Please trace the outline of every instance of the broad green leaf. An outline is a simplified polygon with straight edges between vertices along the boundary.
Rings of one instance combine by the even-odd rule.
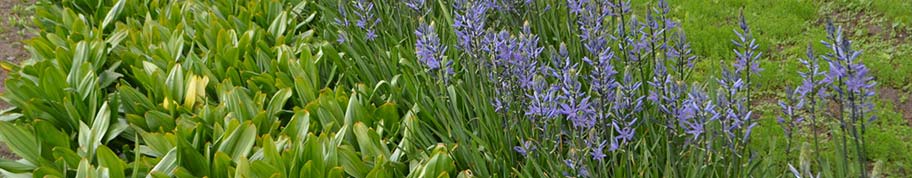
[[[251,177],[284,177],[283,172],[279,170],[276,166],[279,166],[277,165],[269,164],[259,160],[251,162],[250,170],[253,176]]]
[[[96,152],[96,157],[98,158],[99,166],[107,168],[109,176],[112,178],[124,178],[124,172],[126,164],[110,149],[107,146],[101,145]]]
[[[89,143],[92,144],[88,148],[92,150],[96,150],[99,144],[100,145],[109,129],[111,118],[111,112],[107,102],[105,102],[97,113],[93,121],[92,128],[91,127],[92,132],[90,137],[91,139]]]
[[[149,173],[162,173],[169,176],[173,175],[174,170],[178,167],[177,156],[177,148],[173,148],[163,157],[161,159],[152,169]]]
[[[228,177],[229,170],[234,169],[231,165],[232,163],[232,159],[228,155],[223,152],[216,152],[212,162],[213,165],[211,171],[212,172],[211,177]]]
[[[255,142],[256,136],[256,127],[248,123],[245,123],[228,136],[227,139],[223,140],[218,147],[218,151],[228,153],[236,161],[241,158],[245,158],[247,157]]]
[[[284,168],[286,164],[281,158],[280,151],[277,146],[271,135],[268,134],[261,137],[262,143],[262,148],[263,158],[264,164],[269,164],[276,167]]]
[[[247,93],[244,89],[235,87],[221,93],[222,102],[227,106],[229,111],[232,112],[235,117],[242,121],[252,120],[257,112],[257,108],[252,105],[253,101]]]
[[[61,173],[61,171],[56,168],[44,166],[42,167],[40,167],[37,169],[32,173],[33,177],[47,177],[52,178],[57,177],[61,177],[65,176]]]
[[[184,81],[185,77],[184,76],[183,69],[179,63],[171,69],[165,81],[165,85],[166,85],[168,96],[166,97],[179,103],[183,101],[184,95],[185,84]],[[171,109],[167,105],[165,107]],[[170,103],[165,103],[168,104]]]
[[[183,167],[178,167],[174,172],[174,176],[172,177],[183,178],[196,178],[199,176],[196,176],[190,173],[191,172]]]
[[[176,125],[175,118],[166,113],[159,111],[150,111],[145,114],[145,120],[148,127],[154,131],[170,131],[174,129]]]
[[[335,178],[341,178],[344,176],[344,172],[342,167],[334,167],[330,169],[326,177]]]
[[[76,173],[76,178],[90,178],[99,177],[96,174],[94,167],[91,165],[87,159],[82,159],[79,164]]]
[[[249,160],[246,158],[243,157],[239,158],[235,158],[236,165],[236,169],[234,172],[234,177],[252,177],[251,173]]]
[[[399,116],[397,104],[393,103],[389,103],[389,102],[382,105],[375,110],[374,114],[378,119],[382,121],[382,130],[378,128],[378,132],[383,131],[379,133],[382,135],[386,135],[388,132],[397,133],[399,126],[400,126],[401,116]]]
[[[415,145],[412,140],[416,140],[416,130],[420,128],[418,119],[415,113],[419,112],[419,108],[417,104],[414,104],[411,108],[403,117],[402,121],[403,131],[403,137],[391,156],[390,160],[394,162],[401,162],[406,153],[411,151],[417,149]]]
[[[395,177],[389,173],[393,170],[388,170],[388,169],[381,165],[377,165],[368,173],[367,177]]]
[[[279,36],[283,35],[287,27],[287,12],[282,12],[278,17],[274,19],[274,20],[268,28],[268,32],[274,36],[278,37]]]
[[[1,169],[8,172],[15,173],[21,173],[30,172],[38,167],[35,167],[35,166],[17,162],[15,161],[0,159],[0,169]]]
[[[174,176],[170,175],[160,172],[154,172],[150,173],[150,174],[145,177],[147,178],[170,178]]]
[[[346,126],[344,120],[344,116],[345,112],[343,107],[341,106],[340,101],[336,99],[333,92],[329,90],[325,90],[321,92],[320,97],[316,101],[312,102],[305,107],[305,109],[312,112],[311,114],[316,118],[320,125],[323,129],[334,130],[339,128],[343,126]],[[348,133],[346,132],[336,132],[339,133]],[[348,134],[341,134],[344,135],[350,135]]]
[[[278,116],[277,115],[283,108],[286,102],[292,95],[292,90],[289,88],[284,88],[275,93],[267,106],[266,113],[266,120],[257,127],[261,128],[264,132],[259,132],[262,134],[268,133],[264,131],[269,131],[274,130],[272,127]]]
[[[371,168],[363,162],[361,158],[358,156],[356,151],[354,151],[352,147],[348,145],[344,145],[336,148],[342,163],[342,167],[344,168],[345,172],[354,177],[365,177],[371,170]]]
[[[313,163],[314,160],[307,160],[309,161],[305,162],[301,169],[299,177],[316,176],[314,177],[318,176],[320,177],[324,176],[322,171],[315,170]]]
[[[309,132],[310,124],[311,117],[310,112],[302,110],[297,110],[291,119],[283,130],[284,134],[289,136],[293,140],[298,141],[302,141],[306,137]]]
[[[362,122],[361,120],[365,119],[369,119],[369,118],[361,103],[360,104],[359,96],[356,92],[352,92],[350,99],[349,97],[348,103],[343,120],[343,124],[346,126],[352,126],[353,124]],[[350,135],[353,133],[347,132],[340,132],[340,134],[346,135],[346,138],[351,139]],[[360,143],[362,138],[359,137],[357,141]],[[354,130],[358,130],[358,128],[354,126]],[[365,149],[360,151],[365,152]],[[375,155],[379,152],[374,152]],[[364,132],[365,136],[366,136],[366,132]],[[363,139],[367,139],[366,137]]]
[[[360,122],[354,124],[353,131],[361,151],[363,157],[370,158],[379,157],[381,156],[385,158],[389,158],[389,151],[382,148],[384,148],[381,144],[380,139],[373,130],[369,129],[367,126]]]
[[[450,172],[456,169],[455,162],[448,154],[446,146],[442,144],[438,144],[432,153],[431,157],[423,164],[421,169],[417,173],[417,177],[427,178],[428,177],[442,177],[440,176],[448,177],[449,173]]]
[[[312,61],[303,59],[299,59],[298,61],[288,60],[289,64],[288,69],[294,79],[295,91],[298,96],[300,105],[305,105],[313,100],[317,99],[317,95],[319,90],[318,81],[319,74],[316,70],[316,68]]]
[[[137,130],[144,130],[142,131],[149,130],[155,130],[150,127],[149,127],[146,120],[143,116],[139,116],[134,114],[126,114],[126,115],[124,119],[128,122],[128,126],[132,126],[133,127]]]
[[[82,41],[77,44],[76,51],[73,57],[73,62],[67,77],[67,82],[70,87],[74,88],[79,97],[77,98],[81,101],[87,101],[92,102],[95,100],[87,100],[90,95],[97,94],[98,84],[98,78],[95,73],[92,59],[89,43],[85,41]]]
[[[106,143],[109,142],[114,139],[117,138],[123,133],[131,126],[128,124],[126,119],[119,119],[112,123],[113,124],[110,128],[104,140],[101,140]]]
[[[141,93],[136,89],[125,85],[122,85],[117,87],[118,94],[120,95],[119,97],[122,101],[122,106],[121,106],[125,113],[137,115],[145,112],[155,107],[155,105],[150,98],[145,95]],[[139,122],[129,122],[132,124],[136,124]],[[147,124],[141,124],[144,126]]]
[[[105,42],[110,46],[107,51],[109,53],[111,52],[118,47],[121,42],[127,37],[129,33],[129,29],[125,28],[117,28],[114,33],[112,33],[109,37],[105,39]]]
[[[123,74],[116,72],[116,71],[121,63],[122,62],[118,61],[117,62],[107,69],[102,72],[98,77],[99,77],[99,87],[102,88],[106,88],[112,84],[118,79],[124,76],[123,75]]]
[[[8,148],[19,156],[27,160],[33,164],[42,164],[43,160],[41,156],[40,151],[39,143],[37,139],[34,134],[23,129],[10,123],[4,122],[0,122],[0,137],[2,137],[2,141],[7,144]]]
[[[157,72],[161,71],[160,67],[159,67],[153,63],[152,63],[148,61],[142,61],[142,66],[143,72],[144,70],[147,75],[152,75]]]
[[[5,114],[0,114],[0,121],[5,122],[13,121],[23,116],[23,114],[19,113],[3,113]]]
[[[122,10],[126,2],[126,0],[119,0],[108,12],[103,21],[100,29],[105,29],[106,26],[111,23],[114,19]]]
[[[395,177],[391,175],[387,172],[387,170],[378,169],[374,169],[366,176],[369,177]]]
[[[178,159],[182,167],[186,168],[194,174],[202,176],[203,175],[208,175],[210,172],[210,163],[207,158],[200,153],[191,145],[186,141],[182,139],[178,139],[178,147],[177,145],[178,153]]]
[[[397,169],[393,167],[393,163],[389,162],[386,157],[376,157],[373,161],[374,166],[373,167],[368,174],[368,177],[392,177],[393,175],[393,171],[394,173]]]
[[[169,139],[167,135],[158,133],[151,133],[142,131],[137,129],[145,145],[140,146],[140,148],[146,148],[144,154],[153,156],[160,157],[164,156],[168,152],[175,147],[173,142]]]
[[[182,33],[182,29],[176,29],[169,39],[168,43],[167,44],[169,55],[170,53],[169,59],[178,62],[180,62],[181,57],[182,57],[184,45],[184,34]],[[182,95],[176,95],[179,96],[184,96]]]
[[[63,160],[66,165],[70,167],[77,167],[82,158],[81,157],[81,156],[72,150],[68,148],[62,147],[56,147],[52,149],[53,154],[55,159],[62,160]]]
[[[305,164],[305,168],[308,164],[310,165],[311,173],[316,173],[317,169],[322,174],[323,173],[321,169],[325,168],[326,164],[322,158],[325,156],[333,156],[331,155],[325,155],[325,149],[329,148],[324,148],[322,144],[325,139],[325,135],[321,135],[321,137],[317,137],[310,133],[308,137],[303,145],[303,154],[305,160],[310,160]]]
[[[46,121],[39,120],[34,122],[34,126],[36,130],[40,130],[42,132],[36,132],[38,138],[41,138],[44,143],[49,144],[42,147],[58,147],[70,148],[70,135],[67,134],[61,131],[56,128],[50,123]]]
[[[79,138],[76,138],[79,144],[79,149],[77,149],[79,152],[81,156],[85,156],[87,157],[89,156],[88,149],[95,145],[97,145],[92,143],[92,128],[80,121],[79,124],[79,135],[75,136]]]

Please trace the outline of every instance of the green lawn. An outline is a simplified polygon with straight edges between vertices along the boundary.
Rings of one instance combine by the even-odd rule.
[[[780,98],[784,87],[800,84],[800,78],[796,73],[801,67],[798,58],[806,58],[806,45],[811,44],[819,55],[826,48],[818,42],[826,37],[824,26],[826,20],[831,19],[836,23],[843,26],[854,41],[854,47],[864,52],[861,58],[870,68],[880,87],[897,90],[898,100],[883,98],[876,105],[879,120],[873,125],[866,136],[872,143],[868,150],[873,168],[887,177],[903,177],[912,174],[908,166],[912,165],[912,152],[899,150],[912,150],[912,120],[906,120],[900,109],[912,109],[901,107],[903,102],[911,102],[908,97],[912,86],[912,38],[909,33],[912,29],[912,1],[895,0],[843,1],[823,2],[804,0],[777,0],[755,1],[727,0],[682,0],[672,2],[673,12],[681,22],[696,52],[704,60],[697,65],[708,75],[718,71],[718,60],[732,60],[732,46],[728,41],[736,37],[731,30],[737,28],[737,15],[742,8],[766,56],[760,65],[764,70],[758,80],[762,95],[753,97],[764,102],[759,103],[763,120],[760,125],[766,125],[755,132],[759,150],[773,149],[772,153],[782,153],[785,140],[774,118],[780,111],[775,102]],[[773,159],[786,159],[782,156],[773,155]],[[832,145],[827,145],[828,151],[833,152]]]

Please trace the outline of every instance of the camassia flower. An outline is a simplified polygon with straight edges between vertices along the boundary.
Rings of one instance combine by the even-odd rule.
[[[635,16],[630,18],[629,24],[623,23],[619,23],[618,32],[623,38],[619,39],[626,45],[620,45],[620,50],[624,51],[623,55],[626,55],[627,62],[640,62],[642,57],[644,58],[643,54],[647,54],[651,52],[652,48],[649,46],[652,42],[652,38],[648,36],[651,34],[645,32],[646,25],[643,25]]]
[[[440,40],[436,32],[433,24],[427,24],[422,21],[417,29],[415,33],[418,38],[416,42],[416,51],[419,61],[426,66],[430,70],[435,71],[442,68],[446,74],[452,73],[452,69],[450,67],[451,61],[443,63],[447,47],[441,44]]]
[[[537,149],[535,145],[530,141],[524,141],[522,145],[514,147],[514,151],[524,156],[528,156],[529,154]]]
[[[374,6],[373,2],[369,2],[366,0],[358,0],[354,2],[355,9],[354,14],[358,17],[354,24],[361,29],[366,31],[366,37],[368,41],[372,41],[378,36],[376,33],[375,26],[380,23],[380,18],[375,16],[374,11]]]
[[[584,91],[578,77],[578,73],[577,64],[575,64],[569,60],[565,60],[561,68],[555,72],[554,76],[558,76],[558,81],[560,81],[559,88],[562,93],[559,94],[560,112],[562,114],[571,122],[574,128],[581,128],[585,129],[592,128],[596,123],[596,117],[597,115],[590,100],[590,96]]]
[[[801,72],[799,73],[802,79],[802,83],[797,89],[798,94],[803,98],[813,97],[817,97],[822,98],[826,98],[825,88],[821,87],[826,83],[820,78],[826,74],[826,73],[820,69],[819,61],[814,54],[812,46],[808,44],[807,51],[807,59],[799,59],[801,63],[802,63],[806,70],[805,72]]]
[[[781,110],[781,114],[777,117],[777,121],[782,127],[787,137],[791,138],[791,137],[796,129],[796,125],[800,123],[805,119],[800,115],[799,111],[803,109],[804,105],[804,100],[799,99],[800,95],[797,91],[797,89],[793,89],[790,87],[786,87],[786,96],[785,100],[780,100],[779,105]]]
[[[681,102],[687,95],[687,86],[682,82],[673,81],[673,77],[665,77],[663,82],[659,75],[653,77],[653,81],[648,84],[654,88],[651,90],[647,100],[653,103],[658,109],[658,111],[666,116],[672,116],[676,118],[680,118],[685,108],[683,105],[687,101]],[[676,119],[666,119],[666,128],[672,130],[676,129],[675,125]]]
[[[638,113],[642,111],[644,97],[636,94],[642,84],[638,81],[634,82],[630,71],[629,70],[625,72],[624,78],[618,88],[618,94],[612,107],[612,115],[616,117],[612,120],[611,125],[617,134],[615,137],[616,144],[624,145],[633,140],[635,135],[635,129],[634,127],[638,119]]]
[[[875,95],[873,87],[877,84],[873,81],[873,77],[868,76],[869,69],[862,63],[858,59],[861,53],[852,49],[851,42],[842,33],[842,28],[836,28],[830,21],[827,26],[828,37],[830,41],[824,41],[823,45],[831,49],[832,53],[822,56],[823,59],[829,63],[829,73],[826,74],[823,82],[830,86],[842,100],[841,103],[849,107],[850,111],[854,111],[849,116],[853,121],[865,119],[872,121],[875,119],[874,115],[865,116],[873,107],[869,99]]]
[[[608,40],[613,38],[611,33],[610,26],[606,24],[606,20],[613,15],[612,11],[610,7],[615,6],[609,1],[572,0],[567,1],[571,13],[578,16],[577,21],[576,21],[579,31],[579,36],[585,48],[591,55],[596,56],[607,53],[611,49],[607,49],[608,45]]]
[[[688,94],[686,99],[684,100],[682,110],[676,114],[679,124],[686,134],[690,135],[689,143],[693,143],[700,139],[700,136],[707,132],[705,126],[709,121],[713,121],[718,119],[720,115],[716,110],[717,108],[700,87],[694,86]]]
[[[734,65],[735,67],[735,72],[739,73],[743,71],[747,71],[749,73],[758,73],[763,70],[759,66],[759,62],[756,61],[762,56],[762,52],[756,52],[759,46],[756,42],[751,33],[751,30],[747,24],[743,13],[741,13],[739,24],[741,32],[735,30],[734,32],[738,37],[737,41],[733,40],[732,42],[740,49],[734,49],[737,59]]]
[[[415,11],[421,13],[421,12],[425,12],[424,10],[426,2],[426,0],[404,0],[405,5]]]
[[[852,42],[845,37],[842,32],[842,27],[838,28],[833,25],[832,21],[828,21],[826,28],[828,40],[821,43],[832,51],[821,57],[829,63],[829,73],[826,74],[823,81],[832,92],[831,96],[833,101],[838,103],[840,109],[836,117],[841,125],[842,132],[845,133],[842,137],[844,150],[849,143],[846,138],[850,135],[855,144],[859,169],[863,169],[867,166],[865,152],[860,150],[864,150],[865,144],[864,135],[866,128],[866,122],[872,122],[876,119],[875,115],[870,113],[873,109],[873,105],[871,101],[875,94],[873,88],[876,84],[868,74],[869,70],[858,58],[862,52],[853,50],[851,46]],[[843,161],[849,161],[848,156],[844,152]],[[866,172],[862,171],[861,177],[867,177]]]
[[[340,17],[336,18],[335,21],[336,25],[344,27],[348,27],[350,24],[350,20],[349,22],[347,12],[343,5],[339,5],[338,8],[338,12],[340,13]],[[348,39],[346,34],[345,31],[340,31],[337,36],[337,42],[340,43],[344,43],[349,40]]]
[[[349,19],[349,13],[346,5],[341,3],[338,7],[339,16],[334,20],[336,24],[343,28],[337,36],[337,43],[343,43],[349,41],[348,29],[352,24],[360,30],[364,32],[366,40],[370,41],[375,39],[379,36],[375,28],[380,22],[380,17],[375,16],[374,3],[366,0],[358,0],[351,3],[353,7],[353,12],[355,20],[353,24]]]
[[[485,29],[486,27],[486,14],[490,7],[487,3],[479,1],[474,2],[468,2],[456,3],[456,8],[457,12],[454,16],[454,22],[453,27],[455,31],[459,49],[471,55],[481,51],[483,46],[482,41],[486,35]]]
[[[579,14],[583,12],[583,8],[587,1],[588,0],[567,0],[567,6],[569,10],[572,14]]]
[[[720,109],[719,110],[721,115],[719,121],[722,127],[722,132],[727,135],[727,143],[730,148],[734,148],[737,142],[746,143],[752,130],[757,124],[750,122],[752,111],[747,108],[747,96],[741,92],[747,87],[738,73],[732,71],[726,67],[722,67],[722,75],[718,80],[720,87],[716,99]],[[746,127],[743,125],[750,123]]]
[[[603,161],[606,156],[607,158],[607,155],[602,151],[604,150],[607,143],[606,141],[602,141],[594,145],[591,142],[590,144],[587,140],[587,147],[591,148],[592,149],[590,153],[592,157],[593,160],[602,161]]]
[[[606,106],[611,102],[615,100],[616,91],[615,90],[618,86],[618,85],[615,79],[617,72],[614,68],[612,62],[614,59],[614,55],[610,48],[600,53],[596,60],[591,60],[587,57],[583,57],[583,61],[587,63],[593,67],[588,78],[590,86],[590,90],[594,92],[593,94],[596,98],[596,103],[600,106]]]
[[[501,108],[507,108],[507,112],[512,104],[521,105],[520,109],[526,107],[530,98],[525,97],[531,93],[537,76],[543,72],[537,61],[544,48],[538,46],[539,38],[532,33],[527,22],[523,28],[523,32],[517,36],[512,35],[505,30],[495,34],[490,37],[493,44],[492,52],[493,58],[492,67],[489,73],[489,77],[496,86],[495,93],[497,97],[494,102],[496,108],[500,111],[505,111]]]
[[[696,56],[692,54],[692,50],[682,29],[678,29],[676,33],[673,33],[672,38],[677,37],[677,40],[674,41],[674,44],[668,52],[667,56],[676,59],[671,68],[673,71],[677,71],[678,77],[684,78],[688,76],[688,70],[693,68],[696,60]]]
[[[528,107],[527,107],[525,115],[531,119],[537,120],[542,119],[553,118],[557,116],[560,112],[558,109],[558,98],[557,94],[559,89],[549,83],[544,78],[540,77],[533,82],[533,88],[532,93],[525,96],[532,99],[531,100]],[[548,69],[542,69],[543,71]]]

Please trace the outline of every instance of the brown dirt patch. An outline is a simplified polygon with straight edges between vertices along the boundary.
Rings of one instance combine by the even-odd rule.
[[[0,0],[0,17],[5,17],[0,19],[0,60],[16,63],[28,58],[29,54],[25,50],[22,41],[31,37],[28,32],[20,33],[21,29],[10,23],[10,19],[6,17],[13,17],[21,14],[13,11],[15,7],[24,8],[26,3],[32,3],[32,0],[22,1],[24,0]],[[17,159],[17,156],[9,151],[5,143],[0,145],[0,158],[9,159]],[[5,91],[4,85],[8,70],[7,71],[0,69],[0,81],[4,81],[4,82],[0,82],[0,93]],[[7,102],[0,100],[0,109],[9,107]]]
[[[777,99],[775,95],[763,95],[761,96],[752,98],[751,103],[752,108],[757,111],[751,115],[751,119],[757,120],[762,118],[761,116],[765,114],[776,114],[779,110],[778,111],[778,106],[777,104],[779,100]],[[772,107],[770,106],[777,108],[776,110],[771,110],[768,112],[756,112],[761,110],[756,108],[765,107]]]
[[[30,38],[29,32],[21,33],[19,32],[24,30],[18,27],[17,27],[11,23],[9,18],[0,18],[0,35],[0,60],[16,63],[28,58],[29,54],[25,50],[23,40]],[[20,0],[0,0],[0,17],[12,17],[20,15],[13,11],[18,4],[20,8],[24,7],[23,3],[31,3]],[[8,71],[0,70],[0,81],[5,81]],[[0,108],[7,108],[8,104],[4,101],[0,101]],[[0,92],[4,92],[5,90],[4,82],[0,82]]]
[[[878,92],[880,99],[884,101],[888,101],[892,102],[894,106],[894,110],[902,114],[903,119],[907,121],[909,125],[912,125],[912,100],[907,99],[903,101],[903,95],[909,95],[909,93],[906,93],[901,90],[887,87],[881,88]]]
[[[892,26],[893,22],[889,19],[883,18],[883,15],[877,12],[873,12],[866,10],[856,10],[843,7],[839,7],[839,5],[829,4],[829,6],[832,6],[837,9],[821,14],[814,24],[821,26],[825,25],[828,19],[833,20],[833,22],[846,28],[845,31],[845,35],[852,36],[861,36],[873,39],[879,41],[884,41],[894,45],[899,45],[907,43],[907,41],[912,33],[912,28],[900,26]],[[851,33],[857,29],[864,30],[864,33],[859,34]]]

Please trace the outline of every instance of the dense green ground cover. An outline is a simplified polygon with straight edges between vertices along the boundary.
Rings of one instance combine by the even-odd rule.
[[[854,36],[855,44],[866,53],[861,57],[870,68],[880,84],[881,91],[885,91],[876,102],[877,112],[882,120],[873,127],[869,136],[874,144],[868,150],[872,157],[872,168],[889,177],[902,177],[911,173],[907,167],[912,163],[912,152],[896,150],[909,150],[912,146],[908,141],[912,139],[912,122],[908,108],[910,88],[912,84],[912,45],[910,37],[910,7],[912,2],[898,1],[830,1],[826,2],[786,0],[782,1],[758,1],[752,2],[730,1],[714,1],[710,3],[675,1],[670,3],[678,5],[678,14],[686,14],[681,17],[684,28],[687,31],[696,52],[703,56],[718,59],[730,58],[730,44],[720,42],[734,37],[729,29],[736,28],[737,7],[744,7],[748,18],[754,19],[754,28],[759,32],[756,36],[769,57],[761,65],[765,69],[758,79],[763,94],[755,97],[762,101],[758,103],[762,114],[761,124],[767,126],[777,125],[774,118],[780,112],[775,100],[785,95],[781,92],[786,85],[794,86],[800,84],[800,77],[792,74],[801,68],[798,58],[804,57],[805,45],[812,44],[817,51],[826,50],[817,42],[827,34],[821,27],[827,18],[832,18],[838,23],[846,25],[848,35]],[[769,148],[781,153],[785,140],[781,135],[781,129],[774,127],[761,127],[756,133],[760,149]],[[718,63],[705,63],[705,67],[711,69]],[[784,155],[771,155],[775,159],[786,159]],[[837,154],[833,149],[828,154]]]
[[[788,165],[794,165],[803,175],[820,174],[824,177],[841,177],[866,172],[868,176],[905,177],[912,173],[912,131],[903,109],[912,85],[911,1],[831,1],[781,0],[759,1],[719,0],[712,1],[692,0],[670,1],[669,19],[679,22],[697,60],[689,79],[681,80],[714,92],[719,74],[735,60],[732,43],[742,10],[763,55],[758,61],[763,71],[753,77],[751,98],[755,123],[750,143],[731,152],[669,146],[665,143],[686,143],[683,135],[664,137],[662,126],[643,126],[636,129],[636,139],[616,152],[605,151],[610,161],[588,160],[593,150],[589,142],[547,146],[546,140],[533,140],[541,153],[536,155],[528,145],[537,132],[536,123],[493,106],[492,99],[500,97],[487,74],[498,73],[471,65],[479,53],[464,52],[453,24],[463,12],[450,1],[429,1],[414,12],[404,1],[354,1],[263,0],[246,1],[212,0],[169,1],[165,0],[54,1],[41,0],[35,5],[32,24],[38,36],[27,42],[32,58],[19,64],[3,63],[3,68],[11,71],[3,98],[14,107],[3,112],[0,135],[21,160],[0,160],[3,175],[27,177],[137,177],[143,175],[189,177],[475,177],[645,176],[650,177],[792,177]],[[828,18],[845,28],[855,48],[865,52],[860,57],[878,83],[878,94],[892,97],[875,97],[873,113],[880,118],[867,126],[864,171],[855,166],[857,160],[841,161],[842,154],[856,155],[855,149],[840,150],[836,120],[825,120],[820,129],[824,141],[819,151],[812,150],[810,131],[787,140],[775,118],[781,113],[777,101],[785,96],[785,87],[801,85],[799,58],[805,58],[807,44],[821,55],[829,51],[819,41],[828,39],[824,27]],[[564,0],[536,0],[534,5],[518,5],[516,11],[488,11],[487,30],[510,32],[509,37],[520,41],[536,34],[543,49],[539,62],[557,68],[561,65],[544,57],[557,55],[560,44],[567,44],[573,62],[580,65],[586,53]],[[447,48],[435,56],[442,68],[435,69],[422,60],[417,27],[430,27]],[[606,131],[561,131],[557,140],[603,134],[615,136],[610,127]],[[657,5],[655,0],[632,3],[631,15],[642,18]],[[643,116],[657,113],[654,105],[647,104]],[[616,65],[618,72],[646,70]],[[706,145],[725,145],[706,139]],[[457,70],[449,74],[447,61]]]

